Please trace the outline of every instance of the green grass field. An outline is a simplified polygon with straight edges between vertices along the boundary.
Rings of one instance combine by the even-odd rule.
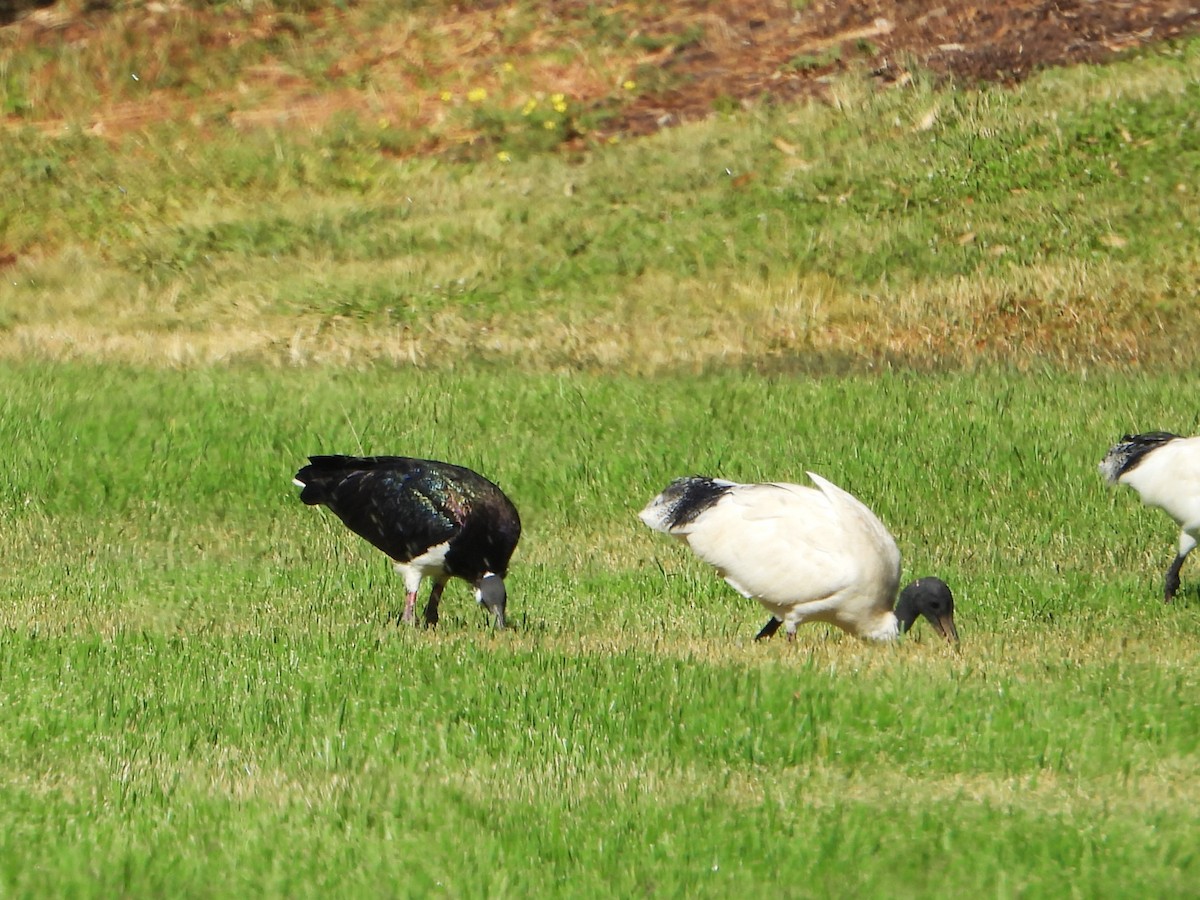
[[[907,87],[875,92],[854,76],[832,85],[829,104],[747,110],[641,140],[565,155],[514,145],[511,153],[396,159],[394,126],[343,117],[312,131],[236,129],[227,112],[104,135],[13,126],[45,106],[67,120],[105,90],[89,67],[128,71],[131,53],[170,81],[170,61],[115,34],[55,63],[73,79],[29,78],[50,51],[3,47],[6,124],[0,140],[0,722],[0,897],[401,896],[1200,897],[1200,561],[1188,562],[1175,604],[1159,599],[1178,531],[1126,489],[1106,490],[1095,465],[1126,431],[1200,432],[1195,392],[1200,343],[1200,42],[1167,46],[1103,67],[1047,72],[1017,88],[939,89],[919,73]],[[752,643],[766,616],[675,543],[642,527],[635,512],[674,476],[699,472],[741,480],[801,480],[815,470],[863,498],[898,537],[906,578],[938,573],[955,588],[962,645],[956,652],[921,625],[898,646],[870,646],[818,625],[794,642]],[[454,460],[496,479],[520,507],[525,530],[509,578],[511,630],[495,634],[465,585],[450,584],[436,632],[397,627],[404,588],[386,560],[323,510],[304,507],[290,481],[308,453],[396,453]],[[209,91],[232,89],[237,59],[217,53],[177,76]],[[279,51],[298,71],[329,71],[298,36]],[[122,76],[118,100],[140,90]]]
[[[1186,896],[1196,883],[1200,575],[1185,567],[1185,590],[1172,607],[1158,598],[1175,531],[1128,492],[1107,492],[1093,467],[1112,436],[1139,424],[1197,425],[1187,378],[1012,374],[798,378],[736,374],[662,378],[248,368],[177,372],[110,365],[8,365],[0,437],[5,446],[2,668],[5,710],[0,875],[9,895],[287,894],[944,896],[970,889],[998,896]],[[921,627],[899,647],[870,646],[818,626],[803,630],[797,644],[751,642],[764,616],[676,546],[640,526],[634,513],[671,475],[701,469],[739,478],[799,477],[815,468],[866,498],[897,534],[908,574],[942,573],[958,590],[963,647],[957,654]],[[489,471],[519,503],[527,526],[510,581],[515,630],[496,635],[464,586],[451,586],[437,633],[395,627],[402,591],[386,560],[325,513],[300,505],[289,479],[307,451],[359,450],[419,450]]]

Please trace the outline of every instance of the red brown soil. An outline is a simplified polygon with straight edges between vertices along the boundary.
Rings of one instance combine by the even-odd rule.
[[[865,63],[875,76],[887,82],[905,78],[909,67],[917,66],[968,85],[989,82],[1015,83],[1046,67],[1106,61],[1123,52],[1200,31],[1200,3],[1175,0],[1124,2],[1108,0],[868,0],[864,2],[816,0],[793,14],[787,2],[759,0],[752,2],[671,4],[676,15],[701,8],[716,27],[705,29],[705,40],[662,62],[664,68],[683,76],[681,86],[662,97],[648,97],[627,112],[630,130],[643,130],[662,120],[672,121],[705,115],[721,97],[750,101],[764,96],[784,98],[821,93],[828,75],[851,64]],[[832,59],[800,70],[790,63],[799,57],[820,63],[823,55]]]
[[[234,5],[192,7],[164,1],[135,5],[90,0],[63,3],[24,14],[6,28],[1,48],[25,41],[80,46],[108,30],[145,47],[180,39],[171,17],[187,17],[190,43],[156,55],[167,60],[255,40],[341,38],[363,29],[328,74],[338,85],[321,87],[271,64],[248,68],[240,94],[207,98],[231,110],[230,121],[246,127],[290,121],[312,127],[343,110],[409,116],[398,124],[434,135],[417,150],[438,151],[451,142],[470,142],[470,134],[436,131],[438,79],[466,71],[486,85],[499,66],[527,52],[539,84],[561,85],[582,107],[609,111],[601,136],[643,134],[737,106],[822,95],[832,75],[853,67],[885,84],[907,80],[915,67],[961,83],[1016,82],[1045,67],[1104,61],[1124,52],[1200,31],[1200,0],[863,0],[679,0],[658,3],[555,0],[519,6],[503,2],[416,5],[425,25],[442,39],[440,59],[422,59],[412,43],[363,28],[352,3],[342,13],[327,5],[300,16],[260,11],[243,16]],[[116,97],[93,113],[94,131],[112,135],[164,116],[191,116],[201,101],[158,90],[139,102]],[[556,47],[594,47],[598,24],[619,22],[626,35],[607,36],[606,72],[577,60],[547,63]],[[624,96],[608,77],[614,65],[640,74],[638,94]],[[60,122],[53,112],[25,111],[9,121],[53,128]],[[390,82],[396,96],[390,103],[373,85]],[[373,86],[371,92],[345,88],[348,77]],[[512,38],[512,24],[523,17],[526,37]]]

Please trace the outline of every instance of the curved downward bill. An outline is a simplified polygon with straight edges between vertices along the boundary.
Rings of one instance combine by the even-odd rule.
[[[955,644],[959,643],[959,637],[954,620],[953,615],[948,614],[935,618],[931,618],[931,622],[944,639]]]

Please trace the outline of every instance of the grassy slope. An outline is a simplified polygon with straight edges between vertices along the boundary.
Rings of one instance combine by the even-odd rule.
[[[1182,380],[1058,375],[764,379],[732,374],[693,379],[376,372],[217,370],[190,373],[26,364],[6,371],[0,438],[11,448],[3,506],[5,624],[0,649],[5,682],[3,880],[20,893],[51,883],[85,893],[293,893],[434,890],[457,894],[738,893],[941,895],[982,887],[1003,896],[1178,894],[1195,881],[1197,685],[1196,573],[1174,608],[1156,601],[1174,534],[1163,517],[1103,488],[1093,470],[1098,449],[1127,426],[1197,426]],[[641,529],[632,513],[671,474],[700,469],[742,478],[799,476],[813,467],[862,494],[899,534],[907,575],[936,570],[958,588],[965,648],[955,656],[926,631],[897,649],[872,647],[811,627],[796,646],[750,643],[763,616],[675,546]],[[409,633],[388,624],[399,589],[384,560],[321,513],[297,504],[287,480],[305,452],[358,447],[368,451],[419,449],[489,471],[518,499],[528,526],[511,581],[518,632],[493,637],[463,588],[452,589],[439,634]]]
[[[1074,366],[1113,363],[1194,364],[1199,221],[1193,200],[1200,163],[1200,43],[1104,68],[1051,72],[1014,91],[936,93],[918,81],[887,93],[870,93],[850,79],[836,87],[836,105],[746,114],[591,153],[582,159],[545,156],[467,165],[391,159],[373,125],[342,120],[315,133],[198,129],[184,122],[149,127],[112,145],[80,134],[48,138],[31,131],[13,133],[0,150],[0,222],[20,260],[0,287],[0,349],[8,355],[82,356],[177,364],[223,359],[343,362],[373,359],[435,366],[478,357],[538,370],[582,367],[642,371],[748,363],[777,367],[859,367],[890,360],[920,365],[1047,361]]]

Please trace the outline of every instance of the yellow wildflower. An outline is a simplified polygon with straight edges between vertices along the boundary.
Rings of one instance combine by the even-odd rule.
[[[563,113],[567,111],[567,102],[564,94],[560,93],[552,94],[551,100],[553,108],[556,112]]]
[[[538,107],[538,100],[531,98],[523,105],[521,113],[524,116],[528,116]]]
[[[496,154],[498,161],[506,163],[511,162],[512,156],[508,151],[501,150]]]
[[[479,103],[487,98],[487,91],[483,88],[473,88],[468,92],[467,97],[468,101],[474,103]]]
[[[550,119],[548,119],[543,122],[543,128],[547,130],[552,130],[556,128],[556,122]]]
[[[453,93],[447,90],[443,90],[439,95],[441,102],[450,102],[453,98]]]
[[[635,90],[637,86],[635,81],[631,80],[625,80],[622,85],[623,89],[627,91],[631,91]]]

